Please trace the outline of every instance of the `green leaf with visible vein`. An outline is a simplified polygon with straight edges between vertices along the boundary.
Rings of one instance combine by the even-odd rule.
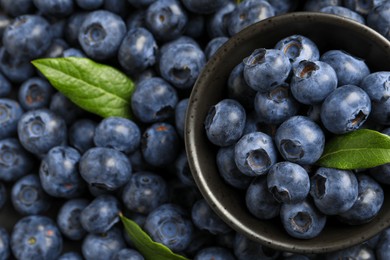
[[[64,58],[45,58],[32,61],[32,63],[49,81],[56,89],[62,93],[78,106],[85,110],[103,117],[117,116],[131,119],[132,116],[130,107],[131,97],[134,90],[134,84],[125,74],[110,66],[97,63],[87,58],[70,57]]]
[[[389,136],[373,130],[365,129],[361,129],[342,135],[340,135],[330,140],[325,146],[324,152],[321,157],[317,162],[319,166],[349,170],[354,169],[359,169],[370,168],[384,164],[390,163],[390,138]]]
[[[120,217],[123,224],[131,240],[138,251],[143,255],[146,260],[189,260],[183,256],[174,253],[168,248],[164,245],[160,243],[155,242],[133,221],[125,217],[121,213]]]

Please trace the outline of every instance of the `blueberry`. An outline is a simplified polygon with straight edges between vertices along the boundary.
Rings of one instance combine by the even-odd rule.
[[[76,121],[71,125],[71,126],[68,133],[69,135],[69,144],[73,147],[75,148],[82,154],[86,151],[94,146],[94,140],[95,130],[98,124],[94,121],[90,119],[80,119]]]
[[[65,123],[65,121],[50,110],[43,108],[42,109],[32,110],[27,112],[23,114],[18,123],[18,133],[19,139],[24,148],[34,154],[41,156],[45,154],[52,148],[56,146],[62,145],[66,142],[67,136],[67,129]]]
[[[51,96],[51,99],[49,107],[51,111],[62,117],[65,121],[67,125],[71,124],[72,123],[78,118],[82,116],[82,114],[86,112],[76,105],[71,101],[63,94],[61,92],[57,92]]]
[[[33,77],[22,83],[19,89],[18,94],[18,99],[20,104],[25,110],[29,110],[41,108],[48,107],[53,90],[53,88],[50,83],[43,79],[38,77]]]
[[[382,206],[384,199],[384,192],[381,186],[373,179],[367,175],[363,174],[360,174],[357,176],[358,180],[358,197],[356,201],[350,209],[344,212],[339,215],[342,221],[349,224],[356,225],[366,223],[372,220],[378,213]]]
[[[104,260],[111,259],[117,252],[126,247],[126,245],[120,230],[114,227],[107,232],[102,234],[95,234],[91,233],[86,236],[83,241],[81,247],[82,253],[85,259],[90,260]]]
[[[334,215],[343,213],[350,209],[354,204],[358,198],[358,181],[353,172],[344,170],[320,167],[311,178],[311,183],[310,194],[313,198],[316,206],[320,211],[328,215]]]
[[[295,0],[268,0],[269,3],[274,7],[276,16],[277,15],[284,14],[290,12],[292,12],[296,10],[300,2],[301,1]]]
[[[5,228],[1,227],[0,228],[0,259],[9,259],[10,255],[11,255],[10,244],[10,240],[9,235]]]
[[[143,157],[141,149],[141,147],[134,152],[128,155],[129,161],[130,161],[132,166],[133,172],[143,171],[148,169],[150,166],[149,167]]]
[[[0,4],[3,10],[8,14],[14,17],[16,17],[25,14],[31,13],[34,9],[34,7],[33,0],[0,0]]]
[[[46,52],[50,46],[52,39],[50,25],[46,19],[41,16],[35,15],[23,15],[15,18],[15,19],[6,29],[3,36],[3,44],[8,53],[14,56],[18,56],[26,60],[36,58],[40,56]]]
[[[149,67],[153,66],[156,62],[156,58],[158,47],[156,42],[152,34],[147,29],[143,28],[133,28],[127,32],[119,48],[118,55],[118,60],[120,64],[125,70],[131,74],[136,74],[144,70]]]
[[[212,143],[219,146],[228,146],[233,144],[238,141],[241,137],[245,126],[246,118],[246,114],[245,110],[240,103],[232,99],[223,99],[209,109],[204,122],[204,125],[208,139]]]
[[[194,13],[201,14],[211,14],[215,12],[220,8],[229,3],[229,0],[218,0],[214,1],[202,0],[182,0],[182,2],[186,8],[190,11]]]
[[[63,235],[67,238],[73,240],[80,240],[88,233],[82,226],[80,220],[80,216],[83,209],[87,207],[89,203],[87,199],[81,198],[79,199],[71,199],[66,201],[60,208],[57,213],[56,220],[58,227]]]
[[[126,155],[119,151],[110,148],[98,147],[94,147],[86,151],[82,156],[79,163],[79,170],[82,177],[88,184],[96,187],[105,191],[112,191],[116,190],[127,183],[131,177],[132,171],[131,163],[130,162]]]
[[[360,244],[353,246],[333,252],[325,254],[325,258],[326,260],[337,259],[377,259],[374,251],[366,245],[364,244]]]
[[[385,125],[390,125],[390,99],[386,99],[386,100],[379,102],[372,102],[371,106],[371,110],[370,117],[372,120],[378,124]]]
[[[313,164],[319,159],[322,154],[325,144],[325,137],[321,128],[313,121],[307,117],[303,116],[294,116],[282,123],[278,128],[275,135],[275,144],[281,154],[285,160],[300,164]]]
[[[161,121],[172,118],[174,115],[174,110],[178,101],[178,96],[176,90],[167,82],[161,78],[157,77],[151,77],[153,78],[146,79],[138,83],[134,92],[132,96],[131,103],[131,107],[134,114],[141,122],[147,123],[151,123]]]
[[[5,186],[1,181],[0,184],[0,211],[3,208],[8,199],[8,194]]]
[[[185,210],[175,204],[164,204],[149,213],[145,221],[144,229],[151,237],[154,241],[163,244],[175,252],[180,252],[186,249],[190,244],[192,240],[193,226],[189,216],[188,215]]]
[[[144,257],[137,251],[135,249],[123,248],[117,252],[112,256],[111,260],[144,260]]]
[[[267,185],[268,189],[273,195],[276,200],[280,202],[287,203],[294,203],[302,201],[306,198],[309,193],[310,189],[310,179],[308,174],[304,168],[297,164],[289,162],[278,162],[271,167],[267,175]]]
[[[390,249],[389,251],[390,245],[390,228],[387,228],[381,232],[379,240],[377,245],[375,249],[376,255],[378,259],[388,259],[390,256]]]
[[[0,140],[9,137],[15,136],[17,132],[17,125],[19,120],[22,116],[23,114],[23,110],[19,103],[16,101],[12,99],[4,98],[0,98]]]
[[[18,259],[57,259],[62,250],[63,242],[60,232],[54,222],[49,217],[37,215],[20,218],[13,228],[11,236],[11,247],[13,255]]]
[[[151,4],[149,6],[146,11],[146,23],[147,27],[153,34],[157,39],[163,41],[167,41],[172,40],[183,34],[185,30],[188,21],[188,17],[186,11],[182,6],[180,1],[176,0],[162,0],[158,1],[155,1]]]
[[[183,98],[185,99],[181,99],[177,104],[175,108],[175,125],[177,132],[181,138],[184,138],[185,132],[185,125],[186,113],[189,101],[189,98]]]
[[[257,92],[253,89],[249,87],[244,78],[244,74],[243,73],[245,64],[242,62],[237,65],[233,69],[230,74],[227,83],[228,93],[228,97],[232,99],[236,99],[238,101],[248,110],[253,110],[254,106],[253,107],[255,96]]]
[[[375,72],[370,74],[363,78],[360,85],[358,86],[360,87],[368,94],[372,102],[382,102],[386,100],[390,97],[390,71],[378,71],[380,72]]]
[[[8,96],[11,92],[11,84],[7,78],[0,72],[0,98]]]
[[[84,52],[93,59],[98,60],[105,60],[114,57],[117,53],[121,43],[126,33],[126,26],[122,18],[115,14],[105,10],[97,10],[89,13],[85,18],[81,26],[78,37],[79,42]]]
[[[259,119],[264,123],[272,125],[276,125],[280,124],[291,117],[297,114],[299,109],[299,103],[295,100],[290,91],[289,84],[285,83],[267,92],[257,92],[254,102],[254,108],[256,112]]]
[[[66,146],[56,146],[49,150],[48,152],[41,162],[39,172],[39,174],[42,186],[46,193],[54,197],[69,198],[73,198],[79,196],[83,191],[84,183],[79,173],[78,165],[81,155],[76,149]]]
[[[81,8],[85,10],[94,10],[99,8],[103,5],[104,1],[105,0],[76,0],[77,5]]]
[[[58,260],[81,260],[83,259],[81,255],[80,254],[80,253],[74,251],[70,251],[70,252],[63,253],[63,254],[59,256]]]
[[[194,224],[198,229],[207,231],[214,235],[219,234],[225,234],[231,231],[231,229],[213,210],[208,204],[205,199],[201,199],[196,201],[192,207],[191,212],[191,217]]]
[[[11,199],[13,206],[17,212],[23,215],[33,215],[40,214],[47,211],[51,205],[51,198],[45,193],[43,189],[38,175],[34,174],[30,174],[21,178],[15,182],[12,188],[11,195]]]
[[[81,50],[74,48],[67,48],[69,49],[64,50],[62,54],[63,57],[76,57],[85,58],[86,56]]]
[[[362,89],[354,85],[346,85],[339,87],[330,93],[322,103],[321,112],[321,120],[326,129],[335,134],[342,134],[359,129],[366,120],[371,111],[371,102],[367,93]]]
[[[236,259],[232,253],[228,250],[222,247],[207,247],[198,251],[194,258],[192,259],[197,260],[207,259],[220,260],[232,260]]]
[[[250,56],[244,59],[245,66],[244,69],[244,77],[248,85],[256,91],[265,92],[269,91],[281,84],[286,80],[290,73],[291,68],[291,64],[288,57],[281,51],[276,49],[266,49],[262,48],[254,50]]]
[[[14,138],[9,138],[0,140],[0,180],[10,182],[14,181],[25,175],[30,173],[34,166],[34,161],[32,157],[21,145],[18,139]]]
[[[80,222],[83,228],[90,233],[104,233],[109,231],[113,225],[119,221],[120,204],[116,197],[109,195],[100,195],[91,202],[81,211],[80,218]]]
[[[328,6],[320,9],[320,12],[332,14],[344,17],[358,22],[362,24],[366,24],[365,19],[363,16],[356,12],[348,8],[341,6]]]
[[[34,4],[41,13],[49,16],[58,17],[65,17],[69,15],[73,12],[74,7],[73,2],[73,0],[33,0]]]
[[[127,153],[133,152],[139,147],[141,139],[141,132],[137,124],[135,124],[132,120],[118,117],[109,117],[102,120],[95,129],[94,140],[95,145],[99,147],[106,147],[110,148]]]
[[[267,184],[267,175],[262,175],[264,176],[259,176],[254,179],[249,186],[246,192],[245,200],[247,208],[251,214],[258,218],[263,220],[267,219],[271,219],[279,215],[280,207],[281,204],[275,199],[272,193],[268,191]]]
[[[180,143],[179,137],[175,129],[171,124],[167,123],[154,123],[145,130],[142,136],[141,143],[142,154],[146,162],[151,165],[157,167],[167,166],[175,161],[179,153]]]
[[[316,44],[312,40],[307,37],[297,34],[295,34],[284,38],[277,42],[274,49],[278,49],[284,52],[290,60],[290,61],[295,67],[301,60],[315,61],[319,60],[320,56],[318,48]]]
[[[78,39],[79,32],[82,24],[86,17],[88,13],[86,12],[75,12],[67,18],[65,27],[64,31],[64,35],[67,42],[73,46],[77,46],[79,44]]]
[[[255,0],[246,0],[237,5],[235,9],[230,15],[229,20],[228,29],[230,36],[232,36],[250,25],[270,17],[275,16],[275,9],[267,1]]]
[[[236,164],[238,168],[243,174],[253,177],[266,174],[271,166],[276,163],[277,159],[277,152],[272,139],[269,135],[261,132],[253,132],[243,136],[235,145],[234,152],[234,159]]]
[[[248,238],[242,234],[237,232],[236,231],[233,250],[234,248],[234,254],[237,258],[238,260],[261,259],[267,260],[276,259],[280,256],[280,251],[274,250],[265,246],[262,245]]]
[[[0,70],[3,74],[8,79],[13,83],[20,83],[28,79],[33,75],[35,71],[33,65],[29,61],[17,56],[10,55],[5,49],[4,47],[0,47]]]
[[[304,9],[306,11],[318,11],[322,8],[328,6],[338,6],[342,5],[342,0],[324,0],[320,1],[316,0],[307,0],[306,2],[305,0]]]
[[[211,38],[222,37],[228,37],[229,35],[228,28],[229,22],[229,18],[231,14],[235,9],[236,5],[232,2],[228,2],[223,6],[218,9],[214,14],[212,14],[207,23],[207,29],[208,33]]]
[[[341,86],[349,84],[352,85],[359,85],[362,79],[366,76],[370,74],[370,72],[368,67],[364,60],[357,57],[355,57],[348,53],[344,51],[340,50],[329,50],[321,55],[320,60],[327,63],[332,66],[336,73],[338,80],[338,86]]]
[[[181,151],[174,164],[176,176],[180,182],[184,185],[190,186],[194,186],[196,185],[190,170],[186,150],[185,152],[185,149]]]
[[[344,0],[343,3],[344,6],[349,9],[358,13],[362,15],[368,15],[369,12],[375,7],[386,1],[384,0]]]
[[[293,70],[293,74],[290,85],[292,94],[299,102],[304,104],[313,105],[321,103],[331,92],[337,88],[337,84],[338,82],[336,73],[332,67],[325,62],[317,61],[309,61],[303,60],[296,65]]]
[[[208,42],[205,49],[205,53],[207,60],[210,60],[212,56],[216,53],[220,47],[230,39],[227,37],[216,37],[218,38],[214,38]]]
[[[315,237],[319,235],[323,229],[326,223],[327,217],[316,209],[316,208],[309,200],[305,200],[297,203],[288,203],[282,204],[280,211],[280,215],[282,223],[284,228],[288,234],[295,238],[304,239],[310,239]]]
[[[388,1],[383,1],[383,2],[379,4],[370,10],[367,16],[367,25],[375,30],[381,34],[388,39],[390,39],[390,2]]]
[[[161,76],[166,80],[172,84],[179,89],[190,89],[192,88],[200,73],[206,63],[206,58],[202,50],[195,45],[187,43],[181,44],[176,44],[169,47],[164,50],[161,50],[161,56],[159,62],[159,68],[161,72]]]
[[[240,171],[235,163],[234,158],[234,145],[231,146],[219,148],[216,159],[217,165],[220,175],[225,182],[235,188],[243,190],[247,188],[252,180],[252,177],[248,176],[244,174]]]
[[[169,192],[167,183],[162,177],[154,173],[150,172],[137,172],[132,175],[128,183],[124,187],[122,193],[122,200],[126,208],[134,212],[138,213],[147,214],[159,206],[163,204],[168,202],[169,197],[168,196]]]

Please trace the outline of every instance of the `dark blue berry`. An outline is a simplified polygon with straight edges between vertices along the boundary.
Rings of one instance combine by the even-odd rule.
[[[11,92],[11,84],[5,76],[0,72],[0,98],[8,96]]]
[[[64,17],[70,15],[73,11],[74,7],[74,3],[73,0],[33,0],[34,4],[41,13],[45,15],[56,17]]]
[[[218,9],[214,14],[212,14],[207,23],[207,31],[211,38],[222,37],[228,37],[229,35],[228,29],[229,23],[229,18],[231,14],[235,9],[236,5],[232,2],[228,2],[223,6]]]
[[[67,238],[73,240],[80,240],[88,233],[82,226],[80,220],[80,216],[83,209],[87,207],[89,203],[87,199],[80,199],[71,199],[66,201],[60,208],[57,214],[56,218],[57,224],[62,234]]]
[[[23,110],[19,103],[16,101],[12,99],[4,98],[0,98],[0,140],[9,137],[15,136],[17,132],[17,125],[19,120],[23,114]]]
[[[53,93],[53,87],[45,80],[41,78],[37,77],[33,77],[22,83],[19,89],[18,94],[18,99],[20,104],[25,110],[29,110],[41,108],[48,107],[52,93]]]
[[[127,153],[132,153],[139,147],[141,139],[141,132],[137,124],[130,120],[125,118],[115,117],[109,117],[102,120],[98,125],[95,130],[94,137],[94,142],[96,146],[101,147],[105,147],[112,148],[119,151]]]
[[[29,61],[17,56],[10,55],[5,49],[4,47],[0,47],[0,70],[7,79],[14,83],[20,83],[24,81],[29,79],[35,72],[33,65]]]
[[[92,201],[81,211],[80,218],[80,222],[83,228],[90,233],[104,233],[109,231],[119,220],[120,205],[118,200],[114,196],[108,195],[100,195]]]
[[[51,198],[47,195],[43,189],[38,175],[34,174],[30,174],[23,177],[14,183],[11,193],[11,199],[13,206],[20,214],[25,215],[34,215],[39,214],[45,212],[50,208],[51,204]]]
[[[189,101],[189,98],[183,98],[185,99],[181,99],[177,104],[175,108],[175,125],[177,132],[181,138],[184,138],[185,134],[185,127],[186,113]]]
[[[193,259],[196,260],[210,259],[217,260],[234,260],[236,259],[232,253],[228,250],[222,247],[207,247],[198,251],[196,255],[195,255]]]
[[[105,1],[103,0],[76,0],[77,5],[81,8],[87,10],[93,10],[97,9],[102,6]]]
[[[76,121],[71,125],[71,126],[69,130],[69,144],[73,147],[75,148],[82,154],[86,151],[94,146],[94,140],[95,130],[98,124],[94,121],[90,119],[81,119]]]
[[[220,8],[229,3],[229,0],[217,0],[213,1],[203,0],[182,0],[183,3],[186,8],[190,11],[194,13],[201,14],[210,14],[215,12]]]
[[[144,260],[144,257],[136,250],[135,249],[123,248],[117,252],[112,256],[111,260]]]
[[[209,42],[206,46],[205,51],[206,59],[209,60],[210,60],[212,56],[216,53],[221,46],[229,40],[229,38],[227,37],[216,37],[218,38],[214,38],[211,40]]]
[[[10,238],[8,233],[5,228],[1,227],[0,228],[0,259],[9,259],[10,255],[11,255],[10,244]]]
[[[240,233],[236,232],[234,243],[234,254],[238,260],[259,259],[269,260],[273,259],[277,259],[280,254],[280,251],[272,249],[268,247],[258,243],[252,240]]]
[[[367,16],[367,25],[375,30],[381,34],[388,39],[390,39],[390,2],[388,1],[383,1],[383,2],[379,4],[370,10]]]
[[[348,8],[341,6],[328,6],[320,9],[320,12],[332,14],[351,19],[358,22],[362,24],[365,24],[365,18],[358,13]]]

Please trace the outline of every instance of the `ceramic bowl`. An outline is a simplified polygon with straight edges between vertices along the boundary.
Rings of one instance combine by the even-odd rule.
[[[390,70],[390,42],[373,30],[354,21],[329,14],[300,12],[273,17],[248,27],[230,39],[209,61],[198,79],[191,95],[187,112],[185,143],[190,167],[197,185],[205,198],[218,215],[235,230],[264,245],[279,250],[304,253],[320,253],[332,251],[352,246],[370,238],[390,225],[390,193],[386,191],[384,204],[378,215],[370,223],[354,226],[337,224],[329,221],[318,237],[307,240],[296,239],[288,235],[283,228],[279,219],[263,221],[256,218],[247,210],[241,193],[225,183],[219,175],[216,163],[216,154],[217,148],[208,141],[204,128],[204,120],[210,107],[225,97],[227,90],[227,80],[231,70],[256,48],[272,48],[280,39],[295,34],[301,34],[310,38],[319,46],[320,53],[332,49],[342,49],[365,60],[372,71],[385,70]]]

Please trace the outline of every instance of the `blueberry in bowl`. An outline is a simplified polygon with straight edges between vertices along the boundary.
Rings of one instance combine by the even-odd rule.
[[[379,110],[380,105],[371,105],[377,95],[363,91],[368,82],[379,76],[367,76],[380,71],[390,71],[390,42],[373,30],[355,21],[325,13],[296,12],[267,19],[248,27],[235,35],[218,50],[208,62],[197,80],[190,97],[186,116],[185,139],[188,160],[195,182],[212,209],[233,229],[253,240],[273,249],[301,253],[321,253],[335,251],[358,244],[374,236],[390,225],[390,201],[385,185],[372,202],[382,206],[380,210],[373,206],[369,217],[353,212],[362,205],[356,202],[359,198],[364,199],[366,189],[373,191],[375,185],[368,187],[365,175],[349,171],[340,172],[319,168],[314,164],[323,152],[325,140],[334,135],[353,131],[368,124],[384,126],[386,110]],[[272,98],[272,102],[259,102],[260,97],[256,98],[254,115],[260,120],[253,129],[248,131],[254,105],[243,104],[248,119],[243,130],[228,123],[236,117],[225,109],[218,114],[218,104],[231,97],[227,88],[232,71],[238,64],[243,64],[244,79],[249,87],[262,95],[264,100]],[[235,153],[229,158],[237,165],[236,176],[241,172],[243,179],[253,178],[251,183],[242,189],[235,188],[227,182],[217,155],[220,149],[232,149]],[[271,194],[263,192],[267,187],[267,175],[274,172],[283,160],[299,168],[305,180],[304,185],[295,179],[291,181],[283,179],[284,174],[268,183]],[[231,137],[234,141],[217,145],[210,140],[208,130],[214,126],[209,111],[216,117],[226,114],[221,122],[225,142]],[[334,191],[336,199],[322,200],[323,195],[334,196],[326,191],[326,181],[331,180],[321,172],[328,172],[330,176],[337,175],[339,179],[349,179],[349,184]],[[257,141],[258,135],[264,135],[262,147],[251,148]],[[297,199],[292,196],[304,188],[306,199]],[[292,98],[300,104],[287,106],[286,97]],[[291,64],[291,68],[279,52],[269,51],[278,47]],[[325,53],[331,50],[342,50],[335,59],[332,53]],[[326,104],[317,116],[312,115],[322,104]],[[315,85],[317,93],[309,90],[308,85]],[[281,102],[285,102],[288,109],[279,108]],[[261,111],[265,106],[270,111],[262,115]],[[237,120],[246,121],[244,112]],[[329,112],[337,106],[338,115]],[[315,205],[325,202],[321,210]],[[294,182],[302,188],[297,192]],[[257,65],[269,62],[265,68]],[[284,119],[279,111],[286,111]],[[274,215],[269,217],[271,205]],[[214,133],[213,140],[221,137]],[[284,186],[285,181],[293,187]],[[301,39],[290,36],[301,35]],[[272,202],[272,192],[276,199]],[[309,192],[308,177],[311,184]],[[287,168],[284,175],[291,171]],[[325,81],[320,75],[326,75]],[[239,130],[242,136],[236,135]],[[338,208],[336,201],[341,203]],[[355,219],[350,218],[355,213]],[[244,139],[247,145],[243,146]]]

